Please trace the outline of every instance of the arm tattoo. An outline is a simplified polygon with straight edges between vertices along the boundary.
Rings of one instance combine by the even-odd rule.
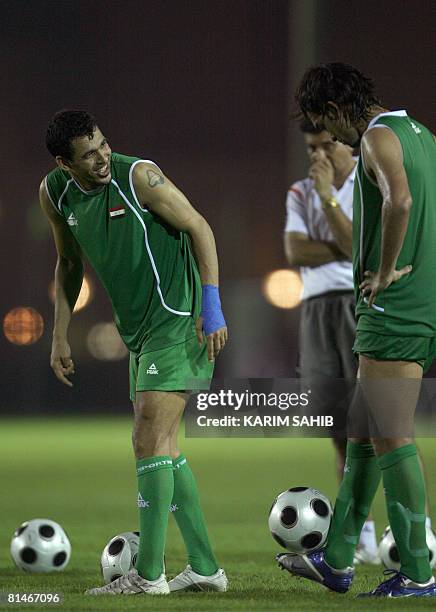
[[[163,176],[154,171],[149,169],[148,171],[147,169],[148,182],[150,187],[153,188],[157,185],[163,184],[164,180]]]

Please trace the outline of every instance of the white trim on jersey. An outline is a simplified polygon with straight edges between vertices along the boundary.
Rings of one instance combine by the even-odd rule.
[[[363,281],[364,279],[363,253],[363,240],[364,220],[364,216],[363,193],[360,178],[358,173],[356,171],[356,176],[358,184],[360,196],[361,212],[361,217],[360,221],[361,225],[360,230],[359,246],[360,252],[359,251],[360,263],[360,280]],[[384,312],[385,310],[384,308],[376,305],[377,304],[371,304],[373,309],[380,312]],[[368,302],[368,298],[364,297],[363,300],[367,305]]]
[[[358,184],[360,196],[361,213],[360,224],[359,250],[359,257],[360,277],[361,283],[364,279],[363,258],[363,240],[364,218],[363,195],[363,193],[360,178],[358,172],[356,172],[356,177]]]
[[[129,173],[129,183],[132,194],[137,205],[139,209],[143,212],[150,213],[146,208],[141,207],[133,184],[133,171],[135,166],[140,163],[150,163],[154,165],[161,173],[162,171],[156,163],[151,160],[139,159],[132,164]]]
[[[369,122],[367,129],[365,133],[371,129],[380,128],[384,128],[393,131],[391,127],[383,124],[375,124],[381,117],[392,116],[407,117],[407,110],[399,110],[397,111],[392,111],[380,113]],[[358,182],[360,195],[361,207],[361,221],[360,244],[360,263],[361,279],[363,282],[363,232],[364,216],[363,195],[361,183],[359,176],[356,174]],[[363,170],[367,178],[373,185],[378,186],[376,182],[370,177],[366,167],[364,156],[361,151],[362,164]],[[385,308],[375,305],[377,304],[371,304],[373,309],[380,312],[385,312]],[[363,298],[364,303],[368,304],[368,298]]]
[[[44,182],[47,195],[53,207],[60,216],[63,216],[60,210],[58,210],[58,208],[54,202],[50,194],[48,187],[47,176],[44,178]]]
[[[367,130],[372,128],[379,118],[387,116],[397,116],[402,117],[407,116],[407,111],[403,109],[401,110],[393,111],[389,111],[381,113],[374,117],[369,123],[367,127]]]
[[[375,305],[377,304],[372,304],[371,308],[372,307],[375,310],[381,312],[385,312],[385,309],[382,307]],[[368,304],[369,300],[367,297],[364,297],[363,300],[365,304]]]
[[[144,231],[145,244],[157,285],[157,291],[159,295],[162,306],[171,313],[181,316],[190,316],[192,312],[186,311],[177,311],[166,304],[160,286],[160,279],[159,275],[148,240],[147,228],[142,218],[136,209],[130,202],[114,179],[111,179],[111,183],[115,186],[122,198],[138,219]]]
[[[106,185],[102,185],[94,189],[88,191],[82,188],[78,182],[73,177],[73,181],[76,187],[84,194],[89,196],[93,196],[96,195],[104,190],[105,186]]]
[[[381,117],[392,116],[396,116],[403,117],[407,116],[407,110],[399,110],[397,111],[390,111],[381,113],[376,116],[370,121],[364,134],[368,131],[375,128],[383,128],[391,130],[394,133],[392,129],[388,126],[383,124],[375,124]],[[372,179],[367,170],[362,150],[361,151],[362,165],[366,176],[373,185],[377,186],[377,183]]]
[[[67,181],[65,188],[60,197],[57,205],[59,209],[60,212],[62,212],[61,207],[62,200],[64,197],[70,185],[73,181],[73,178],[72,178]]]
[[[389,130],[393,131],[391,127],[384,124],[377,124],[372,126],[370,127],[372,128],[368,128],[365,133],[370,130],[378,128],[390,129]]]
[[[374,186],[378,187],[378,185],[376,181],[371,177],[367,169],[367,168],[362,148],[360,151],[360,157],[362,161],[362,164],[363,170],[367,178]],[[386,126],[386,125],[381,124],[379,125],[375,125],[368,129],[383,128],[388,129],[392,131],[390,127]]]

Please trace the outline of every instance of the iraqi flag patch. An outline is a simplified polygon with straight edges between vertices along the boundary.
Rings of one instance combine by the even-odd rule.
[[[109,209],[109,214],[111,219],[115,219],[117,218],[124,217],[126,211],[124,206],[123,205],[119,205]]]

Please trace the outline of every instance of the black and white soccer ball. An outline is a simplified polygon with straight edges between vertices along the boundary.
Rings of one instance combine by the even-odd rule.
[[[391,569],[399,571],[401,563],[398,551],[391,528],[388,524],[382,535],[379,546],[379,555],[382,562],[386,569]],[[436,567],[436,536],[431,527],[426,526],[426,540],[430,555],[429,558],[431,568]]]
[[[103,551],[101,557],[101,566],[103,578],[106,584],[111,582],[121,576],[126,574],[135,566],[139,545],[139,532],[125,532],[115,536],[108,542]]]
[[[322,547],[326,540],[330,526],[332,514],[332,507],[328,498],[318,490],[307,487],[293,487],[279,495],[272,505],[268,521],[269,528],[274,539],[283,547],[295,554],[303,554],[314,551]]]
[[[57,522],[47,519],[35,519],[25,522],[15,531],[11,543],[10,550],[12,558],[17,567],[25,571],[31,572],[44,573],[63,570],[69,562],[71,554],[71,544],[63,528]]]

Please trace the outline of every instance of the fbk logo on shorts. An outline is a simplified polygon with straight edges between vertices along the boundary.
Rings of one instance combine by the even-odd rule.
[[[154,363],[152,363],[147,370],[147,374],[157,375],[159,372],[159,371]]]

